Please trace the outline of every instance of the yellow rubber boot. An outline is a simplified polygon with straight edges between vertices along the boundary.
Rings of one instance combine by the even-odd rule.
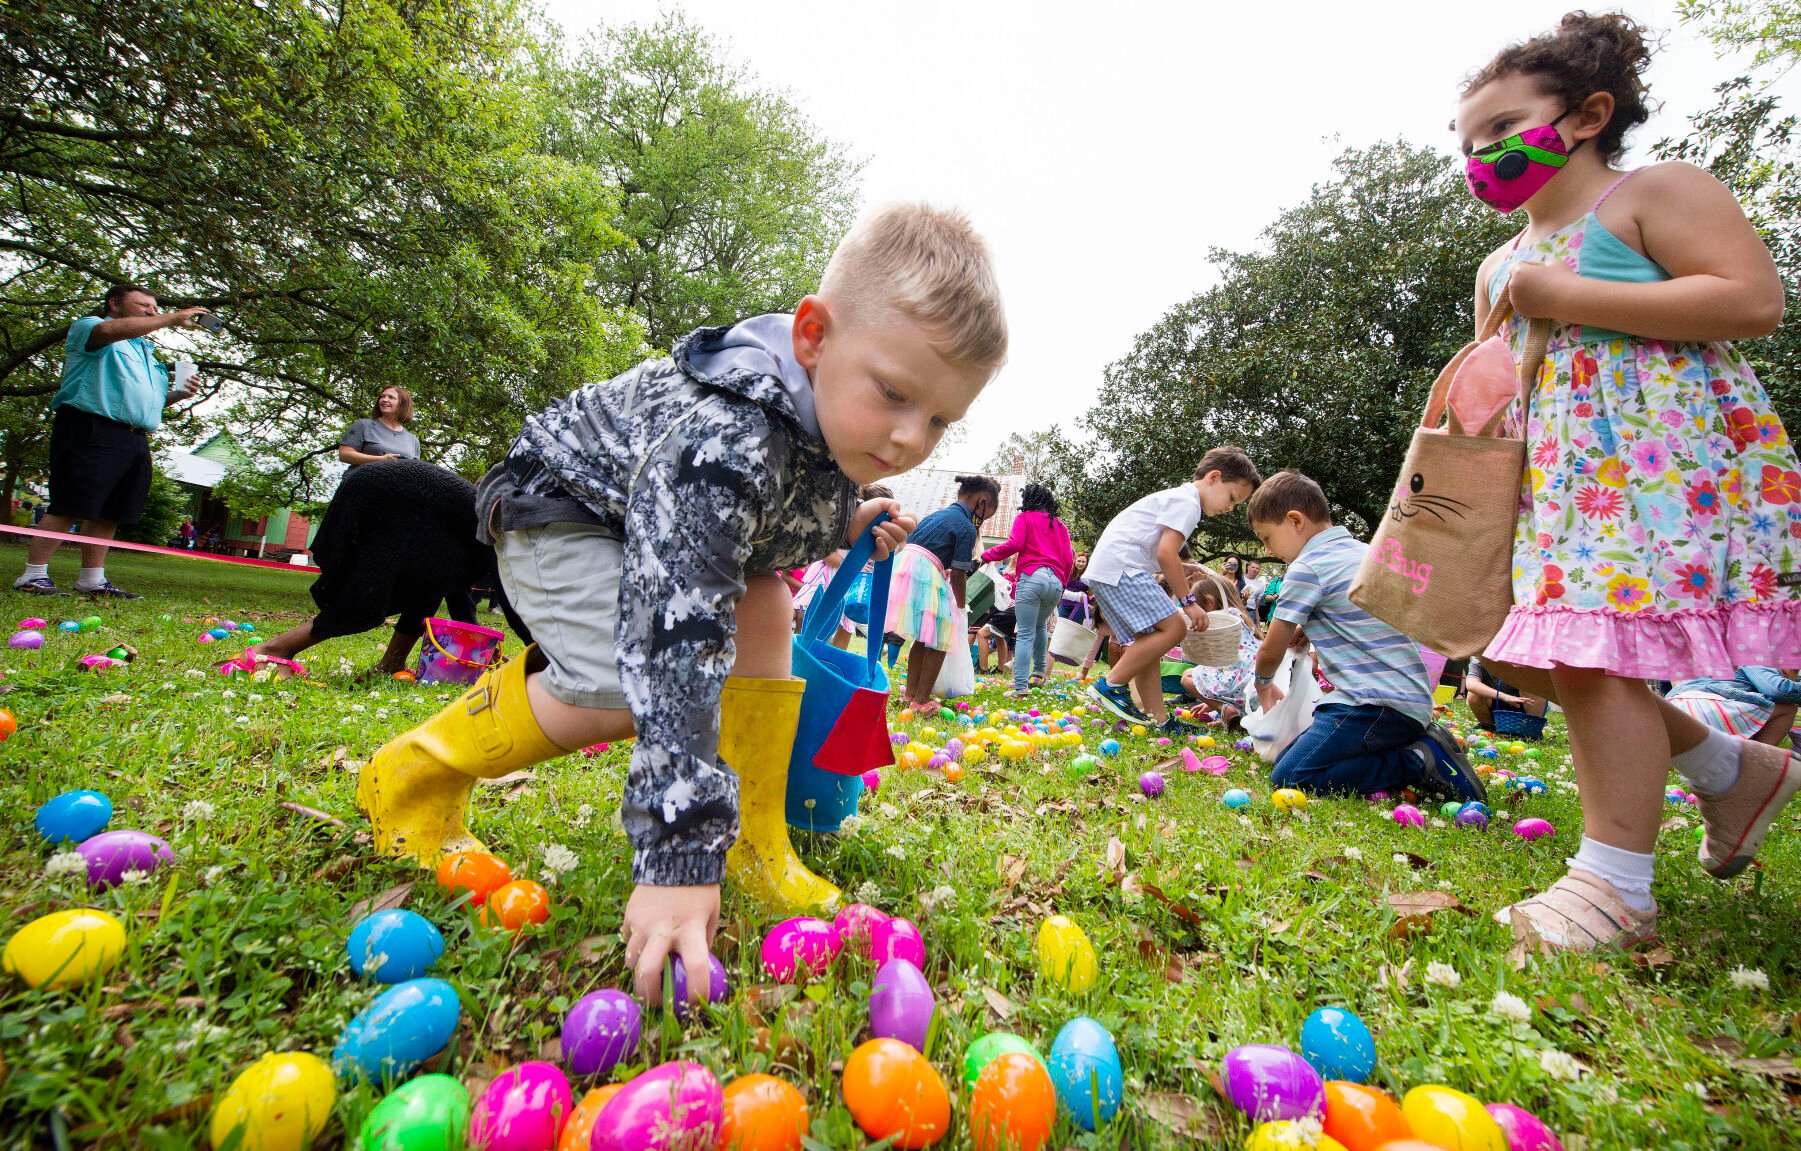
[[[410,857],[428,869],[455,852],[486,850],[470,832],[464,819],[468,798],[477,780],[495,778],[567,753],[543,734],[532,713],[526,692],[526,674],[543,666],[534,645],[519,656],[486,672],[463,696],[430,719],[383,745],[359,775],[356,805],[370,817],[376,851],[398,857]]]
[[[805,682],[799,679],[764,679],[732,676],[727,679],[722,696],[719,756],[739,777],[740,836],[728,854],[727,875],[731,881],[769,909],[792,914],[835,910],[841,898],[841,890],[809,870],[792,849],[785,813],[788,767],[798,723]]]

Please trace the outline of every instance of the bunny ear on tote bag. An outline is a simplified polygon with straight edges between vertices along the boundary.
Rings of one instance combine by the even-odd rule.
[[[1480,654],[1498,631],[1512,605],[1512,549],[1527,450],[1523,439],[1502,434],[1507,403],[1495,403],[1495,366],[1511,367],[1517,380],[1511,393],[1527,403],[1542,369],[1548,344],[1549,320],[1530,320],[1524,354],[1516,367],[1505,339],[1497,334],[1513,312],[1504,298],[1492,308],[1479,338],[1461,349],[1438,375],[1413,438],[1392,497],[1349,592],[1351,601],[1420,643],[1452,659]],[[1473,414],[1484,421],[1472,431],[1459,416]]]

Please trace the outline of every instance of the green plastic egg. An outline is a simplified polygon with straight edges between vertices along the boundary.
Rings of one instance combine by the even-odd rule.
[[[467,1092],[459,1081],[449,1075],[428,1074],[409,1081],[392,1092],[369,1113],[360,1129],[359,1140],[362,1151],[450,1151],[461,1146],[469,1121],[471,1106]]]

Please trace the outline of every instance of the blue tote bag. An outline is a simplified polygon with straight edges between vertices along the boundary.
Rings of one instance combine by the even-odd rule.
[[[881,641],[873,634],[863,655],[835,648],[829,641],[843,612],[846,598],[874,553],[874,523],[859,538],[831,579],[809,606],[801,633],[793,641],[792,674],[807,681],[785,791],[788,824],[801,830],[836,832],[844,817],[855,814],[864,771],[895,763],[887,725],[888,673],[880,663]],[[869,619],[886,620],[892,558],[877,564],[869,581]]]

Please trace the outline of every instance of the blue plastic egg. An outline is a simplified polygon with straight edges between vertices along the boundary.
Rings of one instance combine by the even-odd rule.
[[[59,629],[64,632],[79,632],[81,629],[80,621],[66,620],[59,625]]]
[[[1109,738],[1102,741],[1099,745],[1099,750],[1105,755],[1110,757],[1118,755],[1121,749],[1121,744],[1115,739]]]
[[[1325,1080],[1346,1080],[1357,1083],[1366,1083],[1376,1066],[1376,1048],[1371,1032],[1355,1014],[1338,1007],[1324,1007],[1313,1012],[1303,1023],[1300,1034],[1300,1053]]]
[[[1459,812],[1468,811],[1473,811],[1478,812],[1485,817],[1490,816],[1490,811],[1487,805],[1480,801],[1471,800],[1464,803],[1458,808]]]
[[[256,629],[253,623],[246,622],[238,625],[238,630],[244,632],[254,632]]]
[[[1528,794],[1541,794],[1547,791],[1547,787],[1543,782],[1535,778],[1524,778],[1517,781],[1517,786],[1521,788]]]
[[[460,1017],[460,1006],[455,989],[447,982],[433,977],[405,981],[380,994],[369,1007],[350,1021],[332,1054],[332,1065],[340,1076],[349,1079],[362,1078],[377,1082],[402,1079],[449,1043]]]
[[[210,635],[215,640],[221,640],[229,637],[231,632],[222,627],[216,627],[209,630],[206,634]]]
[[[430,921],[411,911],[391,909],[366,916],[352,928],[347,944],[350,965],[357,975],[388,984],[418,978],[433,966],[444,950],[444,941],[438,929]]]
[[[74,790],[58,795],[37,808],[34,823],[41,837],[51,843],[70,842],[79,843],[99,834],[109,824],[113,811],[112,804],[104,794],[91,790]]]
[[[1236,809],[1245,807],[1251,804],[1253,800],[1249,792],[1238,788],[1233,788],[1225,792],[1221,797],[1221,802],[1229,808]]]
[[[1109,1122],[1119,1112],[1124,1096],[1124,1078],[1118,1051],[1112,1035],[1100,1024],[1088,1016],[1077,1016],[1060,1030],[1051,1048],[1047,1065],[1059,1104],[1083,1130],[1092,1132]]]

